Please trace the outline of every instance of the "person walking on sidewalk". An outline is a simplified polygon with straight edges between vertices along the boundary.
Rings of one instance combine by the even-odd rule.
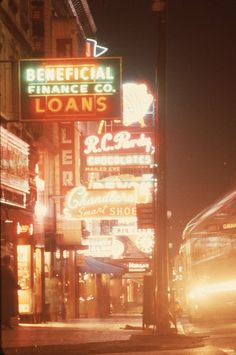
[[[11,318],[18,314],[17,305],[17,291],[20,287],[18,285],[14,274],[10,266],[11,261],[11,257],[8,255],[4,255],[2,259],[1,272],[1,323],[3,328],[12,328],[11,323]]]

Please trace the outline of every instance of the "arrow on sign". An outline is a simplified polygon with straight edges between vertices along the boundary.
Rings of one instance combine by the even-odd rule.
[[[98,45],[96,40],[91,39],[87,39],[86,48],[86,56],[89,57],[98,57],[105,53],[108,49],[108,48]]]

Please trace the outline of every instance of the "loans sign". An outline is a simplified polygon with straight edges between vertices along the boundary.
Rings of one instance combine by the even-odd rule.
[[[19,64],[20,78],[20,119],[23,121],[72,121],[97,120],[101,119],[110,120],[121,117],[121,58],[80,58],[40,59],[20,60]]]

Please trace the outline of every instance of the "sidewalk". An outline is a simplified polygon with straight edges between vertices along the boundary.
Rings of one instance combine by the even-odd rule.
[[[3,353],[7,355],[16,354],[22,354],[29,355],[34,354],[51,355],[55,354],[72,355],[98,354],[139,352],[144,353],[145,351],[158,350],[185,349],[198,347],[202,345],[201,339],[197,337],[188,337],[183,334],[172,334],[167,336],[154,334],[151,329],[143,330],[140,317],[112,317],[105,319],[82,319],[64,322],[40,324],[21,324],[16,328],[2,331],[2,345]]]

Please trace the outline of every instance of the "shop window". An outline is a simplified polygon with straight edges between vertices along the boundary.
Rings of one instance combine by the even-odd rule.
[[[19,310],[20,314],[28,314],[32,313],[32,276],[31,253],[31,246],[29,245],[18,245],[17,248],[17,252],[18,274],[18,283],[21,288],[18,292],[19,298]]]

